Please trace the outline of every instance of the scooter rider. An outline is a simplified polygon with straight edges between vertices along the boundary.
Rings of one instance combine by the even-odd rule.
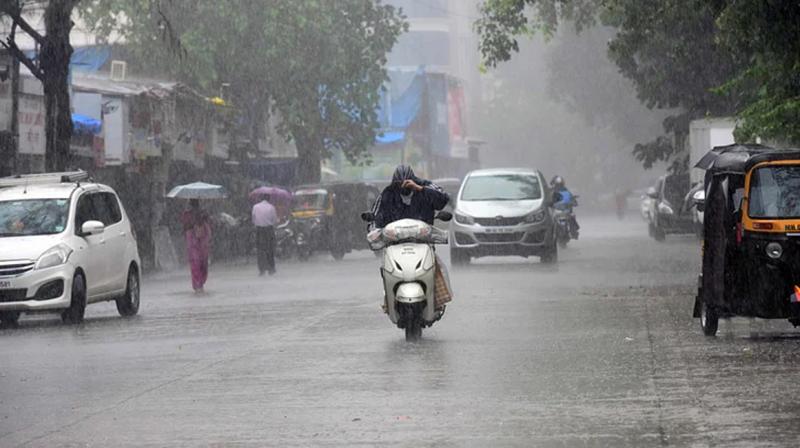
[[[441,187],[427,180],[418,178],[410,167],[406,165],[399,165],[393,175],[392,183],[384,189],[373,207],[374,221],[374,227],[381,228],[395,221],[402,219],[415,219],[433,225],[435,212],[444,208],[449,201],[449,196]]]
[[[567,210],[569,213],[570,224],[573,229],[574,239],[577,239],[577,235],[580,228],[577,222],[573,209],[578,204],[573,194],[567,189],[563,177],[556,175],[551,179],[551,186],[555,198],[558,199],[554,204],[554,208],[562,210]]]
[[[432,226],[434,222],[436,211],[443,209],[449,203],[449,195],[439,186],[429,181],[416,177],[411,167],[404,165],[398,165],[394,173],[391,184],[385,188],[373,206],[373,213],[374,219],[371,225],[375,228],[382,228],[393,222],[404,219],[412,219],[422,221]],[[436,275],[437,282],[436,286],[437,294],[441,290],[444,296],[452,297],[446,270],[440,259],[436,256],[437,271],[441,271],[443,275]],[[436,307],[440,318],[444,311],[444,306]],[[385,303],[381,306],[386,313]]]

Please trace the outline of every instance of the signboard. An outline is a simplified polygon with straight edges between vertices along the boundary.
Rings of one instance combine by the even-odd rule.
[[[105,165],[110,166],[117,166],[121,165],[127,161],[128,132],[127,131],[127,105],[123,99],[119,97],[104,97],[102,106],[103,122],[103,138],[105,149]]]
[[[46,138],[45,133],[45,113],[44,98],[40,96],[24,94],[19,94],[18,127],[19,136],[18,151],[20,154],[45,155]]]
[[[453,82],[449,87],[447,96],[448,112],[448,122],[450,138],[450,156],[454,158],[468,158],[468,146],[466,141],[465,122],[464,124],[465,101],[463,86]]]

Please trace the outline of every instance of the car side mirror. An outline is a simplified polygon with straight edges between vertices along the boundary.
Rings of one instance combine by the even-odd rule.
[[[375,220],[375,216],[373,212],[362,212],[360,216],[362,220],[368,223],[374,222]]]
[[[445,222],[447,222],[451,221],[453,217],[452,213],[445,211],[439,211],[435,217],[435,219]]]
[[[649,198],[656,199],[658,198],[658,192],[655,187],[649,187],[646,192],[646,194]]]
[[[702,189],[693,194],[692,200],[695,206],[699,212],[705,212],[705,193]]]
[[[104,232],[105,226],[102,222],[94,220],[90,220],[83,223],[81,227],[81,236],[86,236],[100,234]]]

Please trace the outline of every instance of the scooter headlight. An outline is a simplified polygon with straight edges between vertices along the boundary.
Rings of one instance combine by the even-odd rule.
[[[781,244],[776,242],[772,242],[766,245],[766,253],[770,259],[778,259],[782,256],[783,250]]]

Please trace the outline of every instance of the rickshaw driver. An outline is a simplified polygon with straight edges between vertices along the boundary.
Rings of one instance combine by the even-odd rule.
[[[797,191],[793,190],[787,190],[782,192],[782,197],[780,209],[780,216],[785,217],[796,217],[800,216],[800,195]]]

